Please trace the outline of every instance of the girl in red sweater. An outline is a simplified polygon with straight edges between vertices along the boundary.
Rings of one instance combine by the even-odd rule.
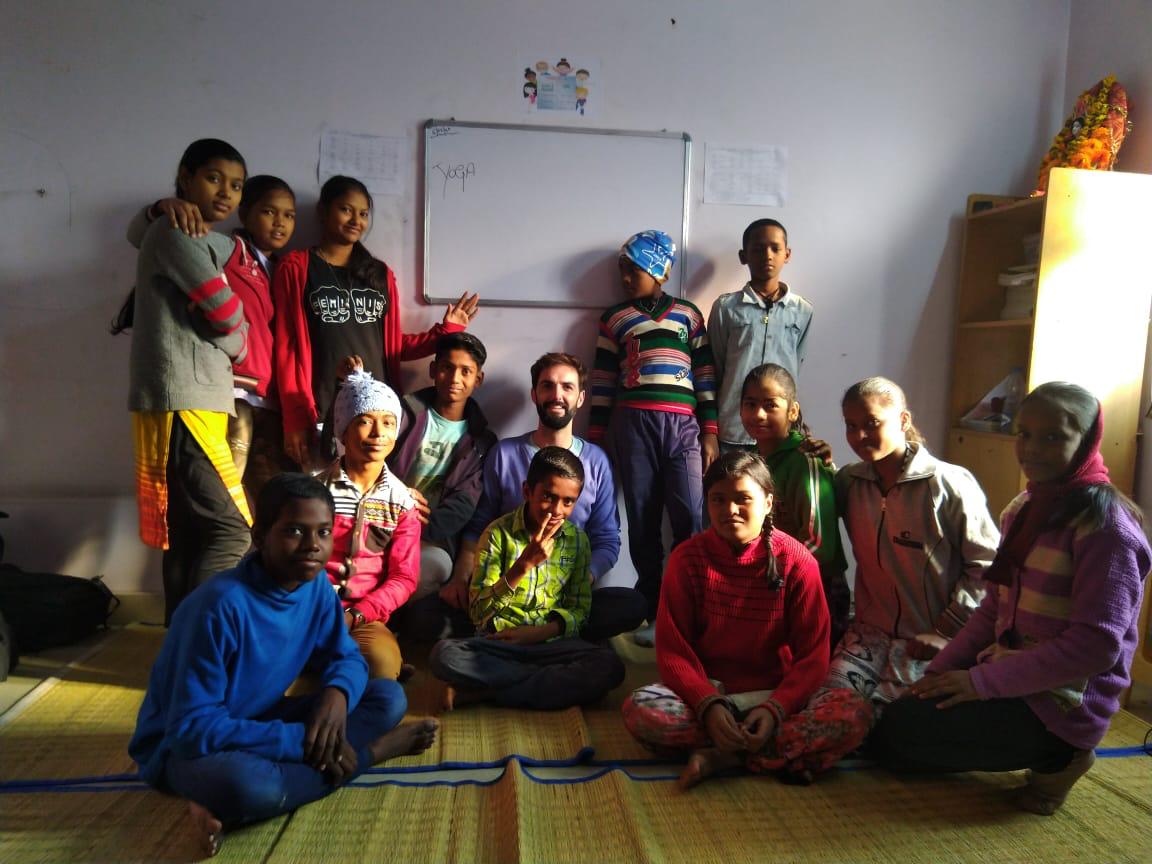
[[[400,393],[400,362],[432,355],[440,335],[465,329],[476,313],[479,297],[465,293],[456,304],[449,304],[441,323],[420,334],[403,334],[400,328],[398,298],[393,270],[367,250],[361,241],[370,225],[372,198],[364,184],[352,177],[334,176],[324,183],[316,209],[322,233],[318,246],[289,253],[279,262],[272,286],[276,313],[274,337],[275,375],[283,417],[285,453],[304,468],[326,464],[334,457],[334,441],[319,441],[317,424],[328,414],[335,396],[339,364],[346,356],[360,355],[368,372]]]
[[[659,752],[692,751],[679,782],[685,789],[720,771],[744,766],[758,773],[783,765],[775,751],[775,736],[784,720],[803,706],[827,673],[830,622],[817,562],[802,544],[772,527],[773,482],[761,457],[739,450],[721,455],[706,472],[703,483],[711,527],[687,540],[672,552],[664,578],[656,624],[656,651],[662,682],[634,690],[623,706],[625,725],[642,743]]]

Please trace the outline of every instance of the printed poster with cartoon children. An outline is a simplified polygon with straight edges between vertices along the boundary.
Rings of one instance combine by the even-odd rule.
[[[521,95],[522,107],[525,113],[571,114],[585,116],[593,114],[597,103],[599,72],[599,64],[586,57],[575,55],[556,55],[553,60],[539,59],[525,62],[522,66]]]

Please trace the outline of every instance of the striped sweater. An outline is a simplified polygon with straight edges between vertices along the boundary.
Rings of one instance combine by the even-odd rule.
[[[980,698],[1022,698],[1051,732],[1079,749],[1096,747],[1120,705],[1120,695],[1130,682],[1130,665],[1140,639],[1138,627],[1143,581],[1152,563],[1152,552],[1140,526],[1126,510],[1116,506],[1105,525],[1095,530],[1072,526],[1041,532],[1012,586],[990,586],[985,599],[958,634],[929,665],[928,673],[970,669],[972,683]],[[994,662],[976,663],[979,651],[997,642],[1009,629],[1015,629],[1021,649]],[[1002,527],[1006,531],[1028,496],[1024,492],[1005,508]]]
[[[601,315],[595,362],[591,380],[591,412],[589,436],[594,441],[603,439],[614,404],[634,408],[696,415],[702,433],[717,433],[716,380],[714,364],[702,314],[691,302],[663,294],[651,313],[632,300],[612,307]]]
[[[316,477],[330,490],[334,500],[333,549],[327,568],[329,579],[337,589],[341,581],[341,567],[345,568],[347,590],[343,602],[345,609],[356,607],[368,621],[388,621],[392,613],[407,601],[418,584],[421,528],[414,502],[408,488],[385,467],[374,485],[363,493],[348,476],[340,458]]]
[[[131,353],[129,410],[137,412],[168,412],[194,409],[234,414],[232,361],[242,361],[247,353],[247,325],[242,304],[222,272],[236,245],[231,238],[212,232],[202,238],[191,238],[162,220],[151,224],[144,237],[138,257]]]

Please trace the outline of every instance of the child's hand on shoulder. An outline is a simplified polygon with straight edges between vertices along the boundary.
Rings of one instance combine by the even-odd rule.
[[[423,526],[429,524],[431,511],[428,501],[424,495],[417,489],[413,487],[408,487],[410,493],[415,503],[415,511],[418,519]]]
[[[812,437],[808,437],[801,442],[798,448],[803,454],[813,456],[824,462],[824,464],[831,468],[835,467],[833,462],[831,446],[824,440]]]
[[[182,199],[173,197],[159,200],[150,207],[148,213],[149,222],[165,218],[172,228],[178,229],[190,237],[197,238],[206,236],[209,232],[203,220],[202,214],[198,206]]]

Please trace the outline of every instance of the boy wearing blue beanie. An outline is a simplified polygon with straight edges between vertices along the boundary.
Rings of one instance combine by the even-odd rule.
[[[666,509],[672,528],[674,546],[700,530],[703,506],[702,475],[718,454],[714,364],[703,315],[694,304],[662,292],[675,261],[676,246],[666,233],[650,229],[632,236],[620,250],[619,265],[621,284],[627,300],[606,310],[600,318],[596,357],[591,379],[591,420],[588,437],[595,442],[604,438],[610,425],[616,472],[621,481],[628,520],[630,553],[638,578],[636,587],[647,600],[649,625],[635,633],[637,643],[651,646],[663,568],[662,518]]]

